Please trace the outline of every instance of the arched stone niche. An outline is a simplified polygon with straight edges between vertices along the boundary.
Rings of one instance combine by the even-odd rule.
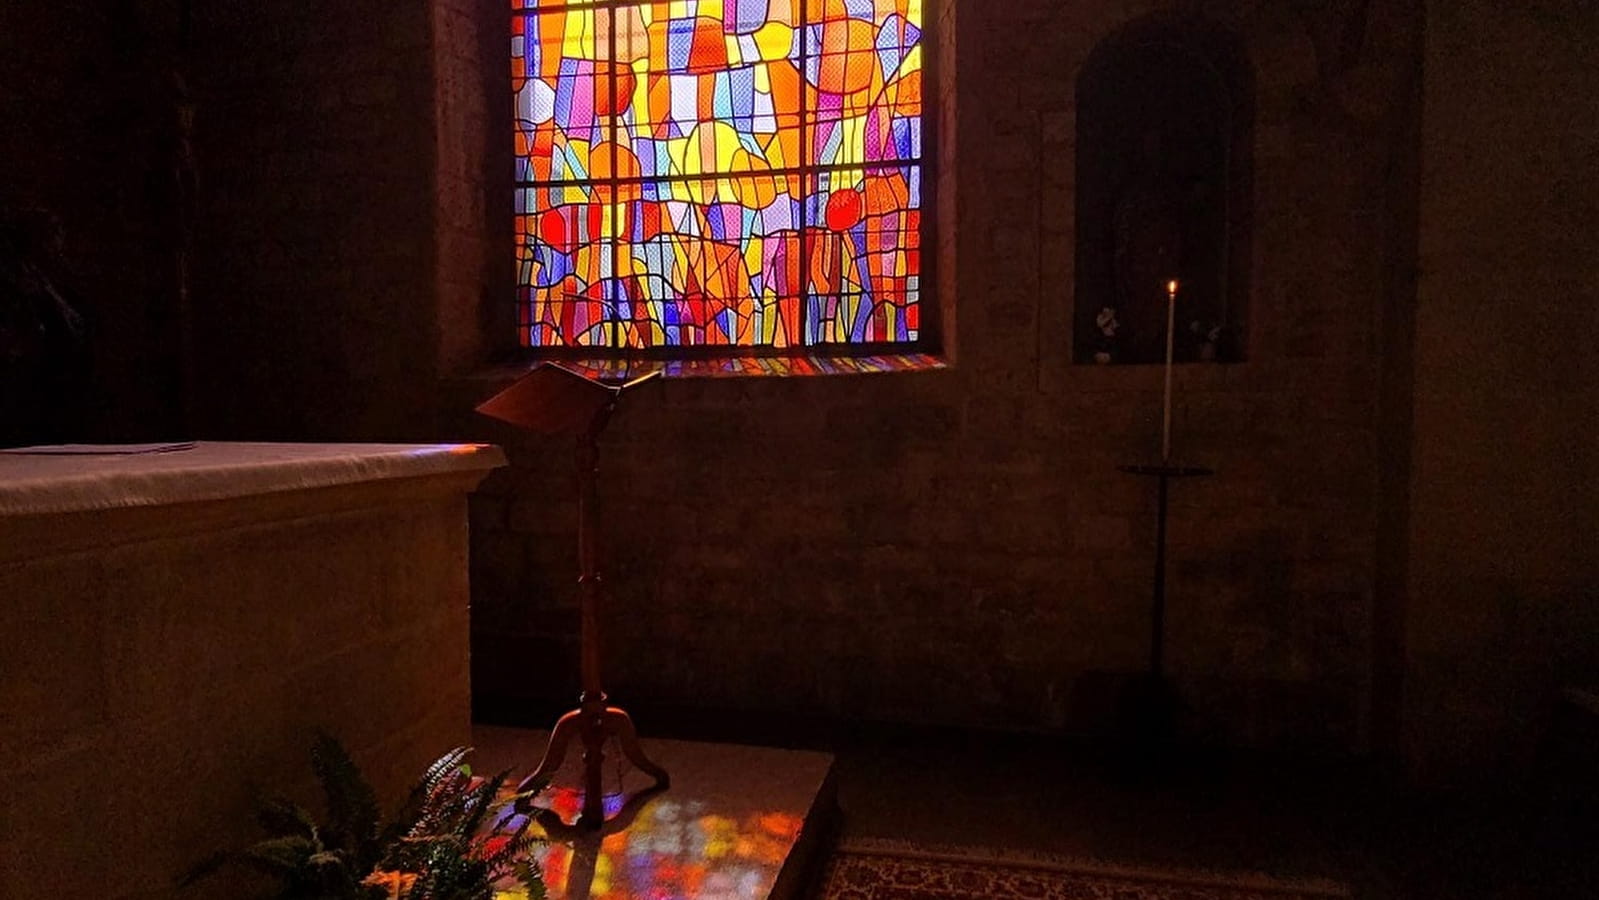
[[[1211,22],[1187,18],[1145,20],[1131,24],[1100,42],[1081,69],[1076,86],[1076,240],[1074,314],[1074,361],[1081,363],[1156,363],[1165,360],[1167,280],[1180,280],[1173,353],[1178,361],[1238,362],[1245,358],[1250,266],[1254,78],[1238,40]]]

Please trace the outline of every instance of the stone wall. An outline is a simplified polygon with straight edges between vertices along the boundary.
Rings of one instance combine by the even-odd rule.
[[[60,359],[50,378],[24,388],[12,380],[27,377],[0,361],[0,445],[67,440],[158,440],[182,430],[182,332],[171,240],[175,186],[170,170],[174,122],[169,110],[176,20],[171,0],[60,0],[33,0],[0,5],[0,198],[0,219],[7,208],[43,210],[61,223],[63,270],[55,274],[60,287],[85,320],[84,340],[72,355]]]
[[[1106,698],[1097,673],[1136,670],[1146,657],[1153,487],[1115,470],[1158,451],[1160,369],[1071,366],[1073,74],[1100,40],[1159,4],[1009,2],[955,13],[942,38],[953,43],[953,104],[959,116],[945,139],[955,226],[938,261],[956,263],[957,365],[937,373],[843,379],[672,382],[615,419],[605,447],[605,508],[613,604],[606,613],[615,695],[642,706],[715,708],[1026,729],[1095,729]],[[1255,253],[1248,364],[1186,367],[1176,375],[1178,453],[1218,469],[1217,478],[1177,486],[1174,497],[1169,665],[1195,709],[1199,733],[1233,743],[1356,746],[1364,737],[1375,574],[1378,324],[1393,287],[1386,275],[1392,221],[1403,214],[1406,98],[1414,89],[1419,14],[1411,3],[1198,5],[1241,38],[1256,69]],[[550,657],[570,670],[574,558],[570,451],[565,444],[493,434],[513,445],[517,467],[494,477],[474,506],[475,676],[478,696],[548,695],[552,685],[526,679],[529,658]]]
[[[1202,14],[1235,33],[1256,71],[1254,243],[1247,364],[1179,370],[1178,451],[1219,474],[1175,493],[1170,659],[1204,733],[1229,742],[1395,746],[1434,760],[1461,743],[1490,758],[1529,733],[1551,685],[1582,670],[1594,553],[1580,524],[1593,513],[1592,362],[1579,338],[1592,328],[1591,211],[1592,23],[1559,1],[1511,14],[1433,5],[1424,55],[1420,0],[1266,3],[1007,0],[940,9],[938,300],[954,369],[908,376],[667,383],[616,420],[604,451],[614,605],[607,615],[615,693],[634,703],[1040,729],[1093,727],[1100,672],[1136,670],[1144,656],[1153,491],[1113,469],[1153,453],[1158,437],[1159,370],[1070,366],[1075,73],[1096,43],[1143,15]],[[203,228],[196,288],[200,434],[315,439],[493,436],[509,442],[516,462],[474,501],[475,671],[480,698],[566,703],[575,671],[571,459],[565,443],[517,440],[465,414],[497,381],[469,377],[511,347],[505,8],[485,0],[359,1],[317,9],[286,2],[201,4],[196,24]],[[109,168],[88,152],[109,134],[120,149],[144,147],[152,116],[118,100],[129,81],[106,77],[118,19],[97,5],[10,4],[0,37],[23,36],[0,72],[28,89],[7,96],[7,191],[72,210],[77,244],[105,326],[93,377],[114,438],[169,432],[184,403],[172,384],[178,338],[149,263],[164,247],[147,227],[138,155]],[[1428,278],[1415,302],[1417,230]],[[170,11],[155,2],[126,4],[158,22]],[[1544,297],[1529,319],[1518,296]]]
[[[1599,373],[1591,338],[1599,328],[1599,79],[1599,22],[1584,4],[1555,2],[1524,5],[1428,2],[1421,185],[1421,275],[1415,339],[1413,468],[1409,488],[1404,747],[1417,775],[1432,781],[1463,780],[1491,772],[1513,782],[1535,756],[1561,685],[1599,681]]]
[[[423,0],[339,2],[308,10],[304,4],[225,1],[196,4],[197,153],[200,159],[201,196],[195,315],[202,380],[196,387],[202,434],[234,437],[399,438],[434,434],[430,404],[396,400],[428,396],[438,371],[439,315],[438,162],[432,53],[433,8]]]

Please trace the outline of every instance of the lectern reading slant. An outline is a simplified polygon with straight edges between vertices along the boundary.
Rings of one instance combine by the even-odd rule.
[[[597,610],[602,582],[595,533],[598,474],[598,439],[625,393],[660,376],[659,371],[618,385],[597,381],[560,366],[545,362],[476,408],[478,412],[526,430],[546,434],[576,434],[581,623],[581,695],[579,708],[562,715],[553,728],[544,758],[518,788],[527,791],[543,783],[561,766],[573,737],[580,739],[584,749],[584,799],[579,824],[598,828],[604,820],[601,773],[605,740],[615,736],[625,757],[663,788],[669,783],[668,773],[647,758],[638,742],[634,725],[625,710],[609,705],[602,689]]]

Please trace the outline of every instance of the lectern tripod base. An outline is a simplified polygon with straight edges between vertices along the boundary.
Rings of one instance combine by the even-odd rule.
[[[609,706],[601,685],[599,618],[602,579],[596,533],[599,438],[624,393],[660,378],[658,371],[622,384],[605,384],[556,365],[543,363],[477,408],[479,412],[529,430],[549,434],[576,433],[577,521],[580,603],[580,667],[582,691],[579,708],[562,716],[553,728],[545,755],[535,770],[517,786],[520,795],[545,787],[562,764],[574,739],[583,744],[584,800],[576,826],[599,830],[605,823],[602,776],[605,743],[615,737],[625,757],[656,781],[652,791],[667,787],[669,775],[644,754],[631,719],[621,708]],[[531,797],[521,804],[525,813],[531,811]]]
[[[554,725],[544,757],[536,769],[521,782],[517,792],[524,793],[544,785],[562,765],[574,738],[583,746],[584,775],[583,806],[577,825],[598,828],[604,821],[602,770],[605,743],[610,738],[616,738],[623,755],[637,768],[654,779],[653,788],[666,788],[669,784],[668,773],[648,758],[639,742],[632,720],[623,709],[606,705],[603,693],[597,700],[583,702],[582,706],[563,715]]]

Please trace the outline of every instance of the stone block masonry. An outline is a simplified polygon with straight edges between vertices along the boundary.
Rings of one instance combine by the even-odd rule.
[[[957,365],[946,371],[882,377],[668,383],[618,416],[605,440],[603,503],[611,598],[605,614],[611,687],[633,703],[1024,729],[1092,731],[1105,725],[1074,705],[1077,685],[1097,672],[1136,671],[1145,661],[1154,495],[1114,467],[1158,452],[1160,377],[1158,369],[1070,366],[1073,74],[1098,41],[1161,4],[1006,0],[944,24],[949,82],[928,97],[955,110],[940,202],[955,204],[955,235],[940,235],[940,263],[956,270]],[[1211,737],[1226,743],[1352,747],[1361,743],[1373,598],[1377,348],[1370,331],[1386,294],[1371,220],[1380,219],[1404,112],[1370,85],[1410,90],[1414,61],[1387,47],[1318,68],[1326,22],[1270,4],[1212,13],[1244,42],[1257,69],[1256,247],[1248,364],[1186,367],[1177,373],[1176,436],[1182,456],[1218,469],[1209,483],[1179,486],[1174,500],[1171,667]],[[570,456],[564,440],[515,445],[516,468],[497,476],[474,521],[478,695],[568,695],[573,686],[510,678],[518,648],[571,654],[570,634],[550,631],[574,599]],[[1402,32],[1421,26],[1406,3],[1381,2],[1371,20]]]

